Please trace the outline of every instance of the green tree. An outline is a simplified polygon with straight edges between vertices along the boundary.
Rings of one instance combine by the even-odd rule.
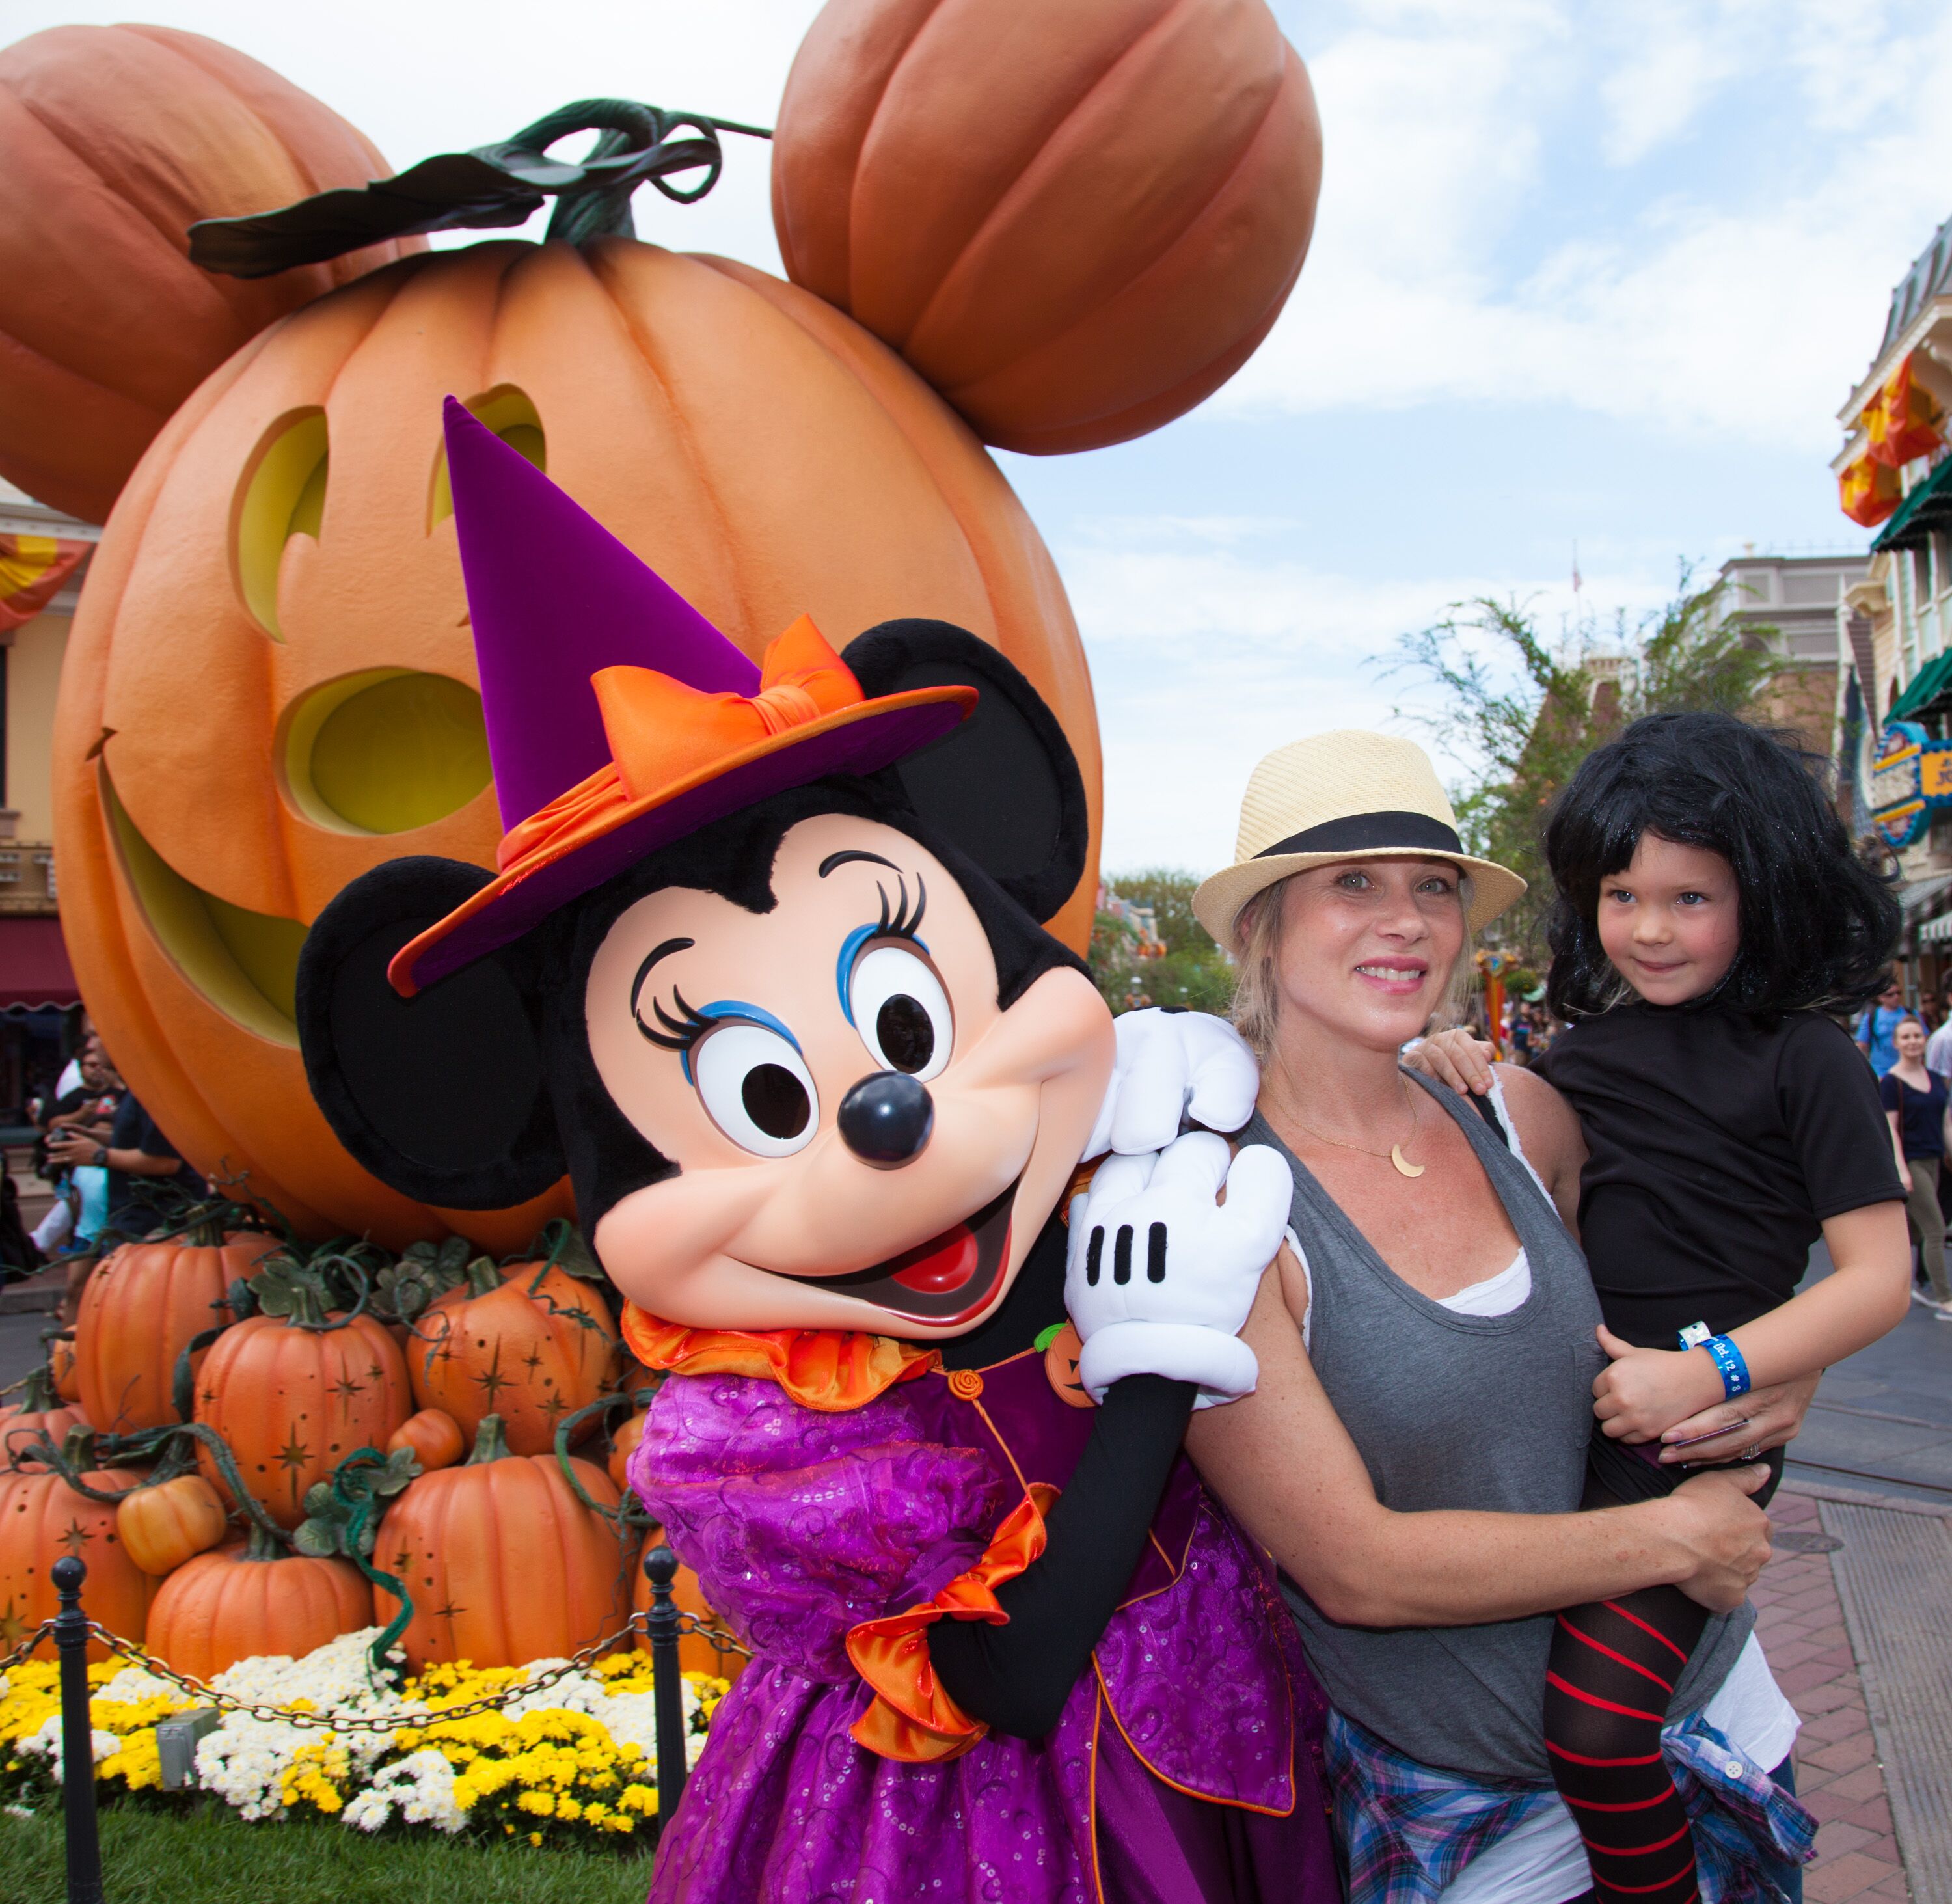
[[[1400,638],[1387,671],[1409,672],[1444,691],[1446,710],[1430,722],[1440,741],[1481,764],[1475,776],[1453,793],[1461,835],[1472,852],[1510,867],[1528,881],[1528,894],[1498,922],[1498,938],[1534,963],[1547,959],[1542,929],[1552,892],[1542,853],[1541,825],[1552,801],[1587,754],[1644,714],[1684,709],[1752,712],[1773,680],[1778,660],[1769,646],[1774,627],[1715,621],[1724,587],[1719,581],[1697,587],[1684,564],[1674,599],[1630,629],[1622,615],[1603,644],[1589,619],[1556,649],[1546,640],[1526,605],[1486,596],[1453,604],[1441,620]]]
[[[1232,995],[1234,968],[1193,914],[1191,902],[1199,877],[1181,870],[1156,867],[1106,878],[1105,885],[1112,895],[1153,910],[1157,937],[1165,949],[1163,956],[1143,957],[1135,931],[1112,913],[1100,913],[1095,918],[1089,961],[1095,982],[1115,1013],[1142,1002],[1224,1013]]]

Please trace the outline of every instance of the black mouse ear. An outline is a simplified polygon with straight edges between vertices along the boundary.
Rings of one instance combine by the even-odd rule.
[[[506,1208],[541,1194],[561,1178],[566,1167],[544,1086],[534,954],[519,946],[484,958],[405,1000],[388,982],[386,966],[400,947],[479,890],[492,876],[475,866],[440,858],[418,857],[393,860],[362,876],[337,894],[308,932],[299,963],[296,1004],[301,1045],[311,1092],[333,1129],[353,1157],[384,1183],[415,1200],[453,1209]]]
[[[887,769],[919,816],[955,844],[1040,922],[1051,919],[1070,897],[1083,872],[1088,847],[1089,821],[1085,789],[1073,752],[1055,716],[1021,672],[996,649],[961,628],[934,620],[906,619],[879,624],[849,643],[842,658],[871,697],[949,683],[973,685],[981,697],[973,715],[948,736]]]

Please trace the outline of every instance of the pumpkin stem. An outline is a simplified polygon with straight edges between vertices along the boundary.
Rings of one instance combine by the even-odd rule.
[[[53,1411],[62,1405],[54,1384],[52,1368],[45,1364],[31,1368],[23,1382],[19,1408],[21,1413],[38,1414]]]
[[[477,1297],[492,1294],[501,1287],[504,1279],[501,1270],[492,1257],[483,1254],[475,1257],[467,1264],[466,1274],[471,1295]]]
[[[465,1465],[483,1465],[510,1457],[502,1416],[491,1413],[483,1418],[477,1430],[474,1448]]]
[[[713,187],[722,169],[721,131],[771,139],[769,129],[624,100],[593,99],[571,104],[493,146],[430,159],[363,193],[330,192],[265,214],[201,221],[190,228],[191,261],[205,269],[252,279],[411,233],[521,224],[551,195],[558,200],[546,237],[582,245],[606,235],[633,236],[629,199],[646,182],[674,203],[692,203]],[[551,158],[546,148],[580,130],[603,135],[580,161]]]
[[[286,1326],[321,1333],[333,1326],[316,1289],[308,1282],[296,1280],[289,1286],[289,1309],[283,1319]]]
[[[266,1526],[253,1519],[249,1524],[244,1558],[250,1561],[275,1561],[286,1557],[286,1550],[282,1543]]]

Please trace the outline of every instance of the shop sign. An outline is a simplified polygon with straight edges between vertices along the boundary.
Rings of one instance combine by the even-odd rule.
[[[1933,741],[1919,724],[1901,720],[1888,724],[1871,766],[1869,800],[1873,821],[1883,838],[1894,850],[1910,846],[1927,826],[1932,812],[1952,805],[1952,741]]]

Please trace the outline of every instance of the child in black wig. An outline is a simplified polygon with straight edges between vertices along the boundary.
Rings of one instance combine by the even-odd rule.
[[[1782,740],[1723,714],[1674,712],[1644,718],[1584,761],[1550,816],[1544,844],[1557,892],[1550,922],[1551,1006],[1572,1023],[1539,1068],[1577,1111],[1588,1153],[1581,1174],[1578,1226],[1601,1305],[1609,1367],[1597,1379],[1586,1506],[1660,1496],[1697,1467],[1754,1461],[1760,1451],[1733,1443],[1744,1420],[1664,1465],[1660,1455],[1691,1417],[1750,1389],[1807,1376],[1876,1340],[1906,1313],[1910,1254],[1892,1145],[1870,1069],[1831,1013],[1857,1008],[1878,992],[1900,922],[1888,888],[1859,861],[1812,772],[1817,763]],[[1708,1618],[1706,1611],[1668,1586],[1561,1614],[1548,1671],[1545,1728],[1556,1783],[1581,1832],[1602,1904],[1688,1904],[1698,1895],[1691,1829],[1661,1756],[1660,1736],[1675,1684]],[[1490,1090],[1491,1048],[1452,1031],[1419,1047],[1420,1067],[1463,1089]],[[1810,1248],[1822,1235],[1836,1271],[1798,1295]],[[1781,1476],[1781,1450],[1770,1453],[1763,1501]]]

